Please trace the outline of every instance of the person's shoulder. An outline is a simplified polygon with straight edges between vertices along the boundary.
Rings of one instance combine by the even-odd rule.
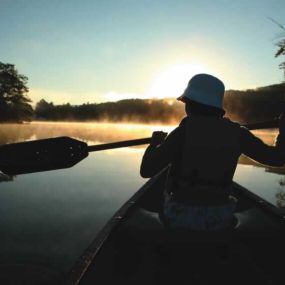
[[[190,119],[191,118],[187,116],[183,118],[180,123],[178,127],[179,128],[184,128],[186,126]]]
[[[231,125],[232,127],[241,128],[244,126],[240,125],[240,123],[232,120],[228,117],[223,117],[224,122],[227,124]]]
[[[189,117],[187,116],[183,118],[177,127],[174,128],[168,136],[169,137],[178,137],[180,138],[185,132],[186,127],[188,120],[189,122]]]
[[[191,120],[192,119],[188,116],[187,116],[183,118],[180,123],[176,129],[177,132],[181,133],[185,133],[186,130],[188,125],[189,125],[189,123]]]

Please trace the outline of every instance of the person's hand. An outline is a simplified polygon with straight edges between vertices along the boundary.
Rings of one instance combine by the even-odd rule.
[[[281,133],[285,134],[285,114],[281,114],[279,117],[279,129],[280,133]]]
[[[151,140],[151,143],[150,144],[154,146],[156,146],[162,143],[165,139],[167,135],[167,133],[160,131],[157,131],[153,132]]]

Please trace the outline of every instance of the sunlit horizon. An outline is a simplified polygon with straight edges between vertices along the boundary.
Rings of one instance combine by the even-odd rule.
[[[134,94],[128,93],[124,94],[120,94],[113,91],[110,92],[105,95],[106,101],[116,101],[126,99],[162,99],[175,98],[179,96],[185,89],[191,77],[199,73],[210,73],[209,69],[200,64],[183,63],[185,64],[175,64],[171,66],[167,67],[163,70],[159,71],[150,84],[149,89],[145,93],[141,94]]]
[[[133,98],[154,98],[177,97],[184,90],[189,79],[197,72],[206,72],[218,77],[224,82],[227,90],[232,89],[241,90],[281,83],[283,79],[282,71],[278,67],[281,62],[280,58],[275,58],[277,36],[280,31],[278,26],[268,19],[271,18],[283,25],[285,4],[284,0],[240,1],[232,2],[218,1],[168,1],[158,0],[151,4],[144,1],[118,0],[102,1],[93,0],[75,1],[43,1],[32,0],[28,1],[0,1],[0,36],[2,40],[0,48],[1,62],[14,64],[19,73],[28,77],[29,96],[34,106],[41,99],[58,104],[68,103],[75,105],[86,103],[98,103]]]
[[[70,103],[75,105],[79,105],[85,103],[96,103],[115,102],[127,99],[146,99],[159,100],[164,99],[171,105],[173,104],[173,100],[181,95],[187,86],[190,79],[195,75],[201,73],[215,74],[209,67],[203,64],[195,63],[180,63],[171,65],[162,70],[159,70],[152,80],[149,86],[144,93],[130,93],[132,92],[120,93],[112,90],[105,94],[93,94],[89,92],[81,94],[80,100],[76,101],[69,101],[71,95],[67,92],[63,92],[39,90],[30,90],[30,97],[36,97],[37,101],[34,100],[32,104],[35,105],[39,100],[43,99],[58,105],[63,104]],[[236,89],[238,90],[255,89],[262,86],[256,86],[252,85],[247,88]],[[81,101],[83,97],[85,101]]]

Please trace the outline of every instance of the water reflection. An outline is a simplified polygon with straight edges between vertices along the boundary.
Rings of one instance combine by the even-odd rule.
[[[74,167],[62,170],[22,175],[12,178],[0,172],[0,199],[1,203],[0,212],[0,263],[19,261],[46,264],[66,271],[89,244],[99,230],[116,210],[146,181],[139,176],[139,167],[145,146],[128,148],[94,153]],[[69,136],[93,144],[147,137],[155,130],[171,131],[175,126],[156,126],[121,124],[77,123],[32,123],[23,125],[9,124],[2,124],[0,130],[0,144],[60,136]],[[245,157],[241,157],[240,162],[234,179],[251,190],[279,207],[284,207],[285,191],[284,186],[285,180],[279,176],[285,174],[285,168],[267,168]],[[275,131],[259,131],[258,134],[268,143],[272,144],[276,135]]]
[[[15,177],[0,173],[0,199],[1,203],[0,212],[0,264],[15,263],[21,263],[42,264],[49,267],[54,267],[67,271],[74,261],[89,244],[100,229],[117,209],[145,182],[138,174],[143,148],[134,150],[128,149],[102,152],[90,155],[87,159],[70,169],[22,175]],[[61,136],[69,136],[92,144],[146,137],[150,136],[152,131],[160,127],[147,128],[146,126],[134,125],[79,123],[33,123],[24,125],[10,124],[2,124],[0,130],[0,144],[11,143],[30,140]]]
[[[97,233],[117,209],[143,184],[144,180],[139,177],[139,165],[143,149],[134,151],[128,151],[128,160],[124,151],[116,151],[100,152],[90,156],[79,164],[69,169],[22,175],[18,175],[12,183],[0,182],[0,265],[14,262],[23,263],[39,264],[67,271],[76,259],[90,243]]]
[[[31,140],[48,138],[60,136],[68,136],[87,142],[98,143],[109,142],[133,139],[147,137],[151,136],[152,131],[159,130],[169,132],[175,127],[173,126],[150,125],[107,123],[70,123],[48,122],[34,122],[29,124],[1,124],[0,133],[0,144],[14,143],[17,142]]]

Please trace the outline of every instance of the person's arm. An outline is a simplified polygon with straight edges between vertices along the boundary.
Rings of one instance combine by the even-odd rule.
[[[241,149],[242,153],[254,160],[262,164],[277,167],[282,167],[285,163],[285,118],[283,115],[280,119],[280,123],[279,132],[274,146],[270,146],[266,144],[260,139],[254,135],[247,129],[243,127],[241,129]]]
[[[149,178],[155,175],[170,163],[174,160],[175,154],[180,150],[183,140],[182,141],[183,131],[181,125],[173,131],[167,136],[164,141],[165,135],[163,138],[162,132],[154,132],[153,134],[152,141],[145,151],[142,161],[140,169],[140,173],[143,178]]]

